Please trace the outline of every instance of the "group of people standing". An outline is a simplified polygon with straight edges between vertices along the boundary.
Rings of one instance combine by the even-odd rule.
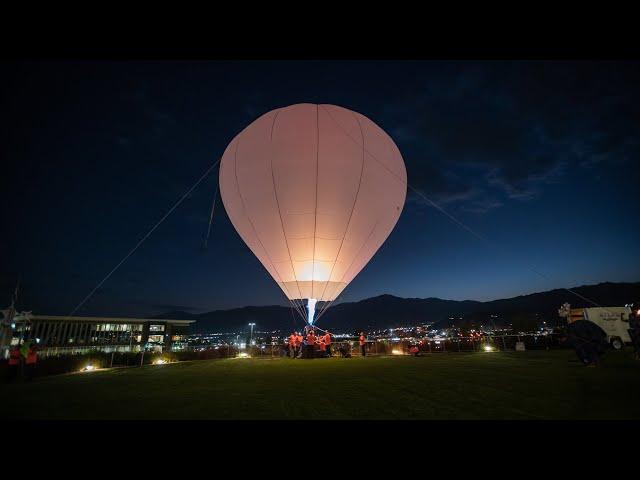
[[[288,349],[288,356],[292,358],[313,358],[317,356],[324,357],[330,357],[332,340],[330,332],[325,332],[324,335],[315,332],[312,327],[305,327],[304,335],[299,332],[292,332],[288,339],[287,345]]]
[[[38,358],[37,350],[35,344],[29,341],[27,341],[19,345],[14,345],[9,349],[8,372],[8,381],[11,382],[20,377],[24,376],[27,380],[32,380],[35,374]]]
[[[331,357],[332,334],[325,330],[323,335],[318,328],[318,335],[312,326],[306,326],[303,333],[295,331],[290,334],[286,343],[287,355],[291,358]],[[362,356],[366,356],[366,339],[364,332],[360,332],[359,341]],[[343,357],[347,356],[345,351],[339,349]],[[350,351],[348,356],[350,357]]]

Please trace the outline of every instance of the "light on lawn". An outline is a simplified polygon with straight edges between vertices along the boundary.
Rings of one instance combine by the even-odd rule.
[[[93,365],[89,364],[90,365],[86,365],[81,371],[91,371],[95,369],[95,367]]]
[[[166,360],[161,358],[162,359],[158,359],[153,362],[156,365],[162,365],[167,363],[167,361]]]
[[[250,358],[250,355],[248,353],[244,352],[240,353],[238,355],[239,358]]]
[[[392,349],[392,354],[395,355],[402,355],[405,353],[402,350],[398,349]]]
[[[490,352],[494,350],[494,348],[490,345],[486,345],[483,347],[485,352]]]

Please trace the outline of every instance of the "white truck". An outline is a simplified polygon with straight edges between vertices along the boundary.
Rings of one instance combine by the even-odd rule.
[[[601,327],[607,335],[607,340],[616,351],[622,349],[625,343],[631,343],[631,339],[628,332],[629,326],[629,316],[632,310],[628,306],[622,307],[599,307],[575,309],[571,309],[569,305],[565,304],[559,311],[560,315],[567,318],[568,323],[581,319],[590,321]]]

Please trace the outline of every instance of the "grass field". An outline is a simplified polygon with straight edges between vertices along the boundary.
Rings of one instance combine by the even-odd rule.
[[[420,358],[398,357],[299,360],[281,359],[232,359],[190,362],[38,378],[31,383],[4,385],[0,386],[0,418],[5,419],[639,419],[640,362],[633,361],[628,352],[606,354],[602,368],[586,368],[579,364],[572,350],[534,352],[436,354]]]

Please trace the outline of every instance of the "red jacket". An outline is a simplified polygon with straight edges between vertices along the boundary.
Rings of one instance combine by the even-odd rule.
[[[327,346],[331,345],[331,338],[330,333],[327,332],[324,337],[324,341]]]
[[[37,360],[37,353],[35,349],[34,348],[30,348],[27,355],[26,360],[26,364],[28,365],[32,364],[36,364]]]
[[[359,338],[359,342],[361,346],[365,345],[365,336],[360,336]]]

